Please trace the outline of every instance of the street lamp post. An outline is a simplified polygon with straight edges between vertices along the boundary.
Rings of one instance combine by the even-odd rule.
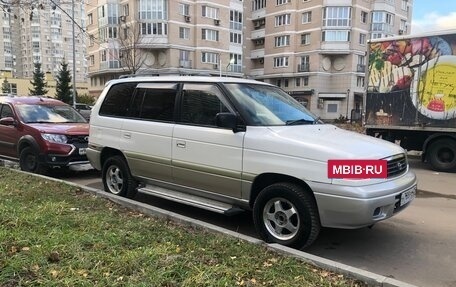
[[[72,35],[73,41],[72,39],[73,48],[72,46],[73,62],[73,93],[72,91],[73,97],[73,107],[76,108],[76,51],[75,46],[76,42],[75,35],[75,5],[74,0],[72,0]]]

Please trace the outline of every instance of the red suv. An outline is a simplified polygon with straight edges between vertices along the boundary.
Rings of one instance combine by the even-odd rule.
[[[53,168],[64,168],[74,165],[89,164],[86,155],[86,149],[88,144],[89,124],[77,111],[70,106],[56,99],[32,96],[28,97],[20,97],[0,96],[0,158],[19,162],[20,168],[25,171],[40,173],[45,173]]]

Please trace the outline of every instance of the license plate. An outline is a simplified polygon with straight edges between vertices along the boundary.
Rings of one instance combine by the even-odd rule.
[[[408,203],[413,200],[416,196],[416,186],[414,186],[414,187],[406,191],[401,194],[400,205],[401,206],[402,206]]]
[[[86,148],[79,148],[79,155],[86,155]]]

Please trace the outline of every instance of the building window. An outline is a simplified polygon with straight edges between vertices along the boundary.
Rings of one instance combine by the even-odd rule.
[[[165,23],[141,23],[139,24],[140,26],[141,34],[144,35],[167,35],[167,24]]]
[[[291,14],[284,14],[275,17],[275,24],[276,28],[278,26],[289,25],[291,22]]]
[[[304,56],[302,56],[300,57],[300,61],[298,67],[298,71],[301,72],[308,72],[310,69],[310,56],[308,55]]]
[[[401,18],[400,23],[400,28],[399,26],[400,32],[398,33],[402,34],[406,32],[407,32],[407,24],[406,20],[402,20]]]
[[[306,76],[304,77],[303,78],[303,86],[308,86],[309,84],[309,78],[310,77]]]
[[[210,29],[202,29],[202,39],[205,40],[214,41],[218,41],[219,39],[219,31]]]
[[[242,44],[242,34],[240,33],[230,32],[230,43],[238,44]]]
[[[327,106],[327,112],[330,113],[337,113],[338,109],[338,104],[336,103],[328,103]]]
[[[139,0],[139,19],[142,20],[167,20],[167,14],[168,16],[167,9],[167,0]]]
[[[93,14],[91,13],[87,15],[87,17],[88,25],[92,25],[93,23]]]
[[[191,28],[179,27],[179,38],[184,39],[189,39],[190,29]]]
[[[361,11],[361,23],[367,23],[368,13],[364,11]]]
[[[106,50],[102,50],[101,53],[100,58],[101,62],[106,62],[107,60],[107,54]]]
[[[310,12],[306,12],[302,13],[302,22],[303,24],[308,23],[312,22],[311,21],[311,18],[312,12],[308,11]]]
[[[205,17],[215,19],[219,19],[219,9],[217,8],[212,7],[208,6],[202,6],[202,16]]]
[[[252,11],[254,11],[262,9],[266,7],[266,0],[253,0],[252,3]]]
[[[284,79],[284,87],[288,87],[289,85],[289,80],[288,79]]]
[[[359,44],[361,45],[365,45],[366,43],[366,34],[361,33],[359,36]]]
[[[275,47],[279,47],[288,46],[290,45],[290,36],[288,35],[283,36],[275,37]]]
[[[230,10],[230,29],[242,31],[243,25],[243,17],[242,12],[241,12],[234,10]]]
[[[90,55],[89,60],[89,64],[90,66],[94,66],[95,64],[95,60],[94,55]]]
[[[393,24],[394,15],[391,14],[384,11],[375,11],[373,12],[372,13],[372,26],[371,28],[373,32],[377,31],[391,33]]]
[[[234,72],[238,72],[238,73],[242,72],[242,56],[243,55],[239,54],[230,53],[230,58],[229,71]]]
[[[301,44],[304,45],[309,45],[310,43],[310,33],[304,33],[306,34],[301,34]]]
[[[274,66],[275,68],[282,67],[288,67],[289,64],[288,61],[289,58],[285,56],[281,57],[275,57],[274,60]]]
[[[322,41],[329,41],[342,42],[346,42],[350,41],[350,33],[349,31],[341,30],[330,30],[328,31],[323,31],[322,34]]]
[[[276,5],[283,5],[288,3],[292,0],[276,0]]]
[[[364,85],[365,77],[361,76],[358,76],[357,79],[357,87],[362,87],[360,88],[364,87]]]
[[[402,0],[401,3],[401,9],[405,11],[409,10],[408,9],[407,6],[408,2],[407,0]]]
[[[328,27],[349,27],[351,24],[351,8],[349,7],[326,7],[323,11],[323,26]]]
[[[189,14],[189,4],[179,3],[179,12],[181,15],[188,16]]]
[[[207,52],[203,52],[202,55],[201,61],[204,63],[218,64],[218,55],[217,53]]]
[[[124,6],[123,4],[123,14],[124,16],[128,16],[129,14],[129,4],[125,4]]]
[[[295,78],[295,85],[296,87],[300,87],[301,83],[301,78],[297,77],[299,78]]]
[[[281,87],[281,79],[277,79],[276,82],[276,86]]]

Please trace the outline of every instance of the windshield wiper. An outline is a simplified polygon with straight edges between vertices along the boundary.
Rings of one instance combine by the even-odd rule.
[[[296,120],[290,120],[286,121],[286,125],[292,125],[309,124],[315,124],[315,120],[311,119],[313,120],[303,119],[298,119]]]

